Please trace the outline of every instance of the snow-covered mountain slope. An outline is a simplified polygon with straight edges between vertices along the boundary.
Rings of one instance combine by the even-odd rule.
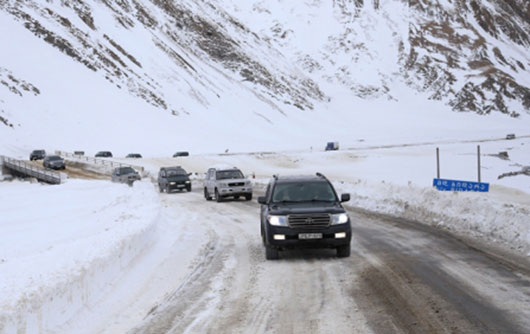
[[[346,86],[356,95],[365,98],[375,98],[383,96],[392,99],[400,99],[399,93],[391,88],[397,83],[405,83],[416,90],[428,92],[430,99],[445,101],[456,111],[473,111],[484,115],[496,111],[515,116],[530,109],[530,4],[524,0],[486,0],[482,1],[412,0],[405,1],[385,0],[362,0],[306,1],[302,6],[299,2],[285,1],[259,1],[246,4],[242,11],[240,1],[230,0],[233,15],[247,18],[245,23],[283,49],[289,50],[291,58],[307,71],[315,74],[317,82],[325,81]],[[218,0],[220,4],[228,1]]]
[[[196,151],[288,149],[320,145],[327,140],[338,140],[350,146],[359,141],[404,142],[419,139],[478,137],[527,130],[530,102],[529,9],[524,0],[452,1],[308,1],[301,3],[282,0],[245,2],[231,0],[185,1],[144,0],[98,1],[69,0],[30,1],[0,1],[0,42],[4,46],[0,58],[0,136],[2,151],[18,153],[31,148],[62,149],[137,151],[165,154],[184,148]],[[476,112],[463,115],[450,110]],[[485,118],[475,114],[494,114]]]

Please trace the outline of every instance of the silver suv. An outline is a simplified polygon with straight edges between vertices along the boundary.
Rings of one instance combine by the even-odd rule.
[[[113,170],[111,178],[112,182],[125,183],[126,183],[130,186],[132,186],[135,181],[141,180],[141,177],[137,171],[130,167],[118,167]]]
[[[252,187],[251,183],[238,168],[235,167],[231,168],[212,168],[208,169],[204,182],[204,196],[206,200],[211,200],[213,195],[217,202],[221,202],[224,198],[231,197],[238,199],[242,196],[248,201],[252,199]]]

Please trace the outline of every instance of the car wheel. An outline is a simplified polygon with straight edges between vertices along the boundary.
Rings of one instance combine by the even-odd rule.
[[[186,187],[187,191],[190,192],[191,192],[192,188],[191,189],[191,185],[190,185]]]
[[[204,196],[207,201],[210,201],[212,199],[208,192],[206,186],[204,189]]]
[[[269,246],[265,246],[266,260],[278,260],[279,258],[279,250],[275,248],[273,248]]]
[[[165,189],[166,193],[170,194],[168,193],[170,193],[170,189],[168,184]]]
[[[343,258],[351,256],[350,255],[351,251],[351,247],[349,244],[345,246],[341,246],[337,248],[337,257]]]
[[[163,193],[164,190],[162,186],[159,184],[159,192],[162,193]]]
[[[245,199],[248,201],[252,200],[252,194],[247,194],[249,195],[245,195]]]
[[[215,197],[217,202],[222,202],[223,199],[222,198],[219,194],[218,190],[216,188],[215,191]]]

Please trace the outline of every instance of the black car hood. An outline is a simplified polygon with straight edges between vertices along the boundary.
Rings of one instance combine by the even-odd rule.
[[[299,214],[316,213],[330,213],[328,214],[344,213],[345,211],[343,207],[337,202],[304,202],[300,203],[286,203],[270,204],[270,214],[277,215]]]

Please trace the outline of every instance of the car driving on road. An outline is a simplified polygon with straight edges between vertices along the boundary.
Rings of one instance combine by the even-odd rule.
[[[30,158],[29,156],[30,161],[36,160],[40,160],[45,158],[46,154],[45,150],[33,150],[30,154]]]
[[[111,178],[112,182],[126,183],[131,186],[135,182],[133,181],[137,181],[141,179],[141,177],[137,171],[131,167],[118,167],[113,170]]]
[[[175,153],[174,152],[173,157],[185,157],[189,156],[189,152],[185,151],[179,151]]]
[[[218,203],[229,197],[236,199],[243,197],[248,201],[252,199],[252,191],[253,191],[251,182],[247,179],[239,169],[235,167],[214,167],[208,169],[204,182],[204,196],[207,200],[211,200],[213,195]]]
[[[350,201],[350,194],[343,194],[338,197],[331,183],[324,175],[318,173],[313,176],[290,176],[280,177],[276,176],[268,183],[265,196],[259,197],[258,201],[261,205],[261,236],[266,252],[266,259],[270,260],[279,259],[279,251],[294,248],[335,248],[338,257],[350,257],[351,228],[350,219],[340,202]]]
[[[136,159],[142,158],[142,155],[138,153],[131,153],[127,154],[126,158],[138,158]]]
[[[113,157],[112,153],[109,151],[100,151],[96,153],[95,157]]]
[[[49,155],[45,157],[43,161],[43,165],[44,167],[58,170],[59,169],[65,169],[65,163],[64,159],[57,155]]]
[[[169,193],[174,190],[186,190],[191,193],[192,188],[191,181],[189,177],[191,175],[185,171],[182,167],[178,166],[175,167],[164,167],[160,168],[158,176],[158,183],[160,192],[167,191],[165,192]]]

